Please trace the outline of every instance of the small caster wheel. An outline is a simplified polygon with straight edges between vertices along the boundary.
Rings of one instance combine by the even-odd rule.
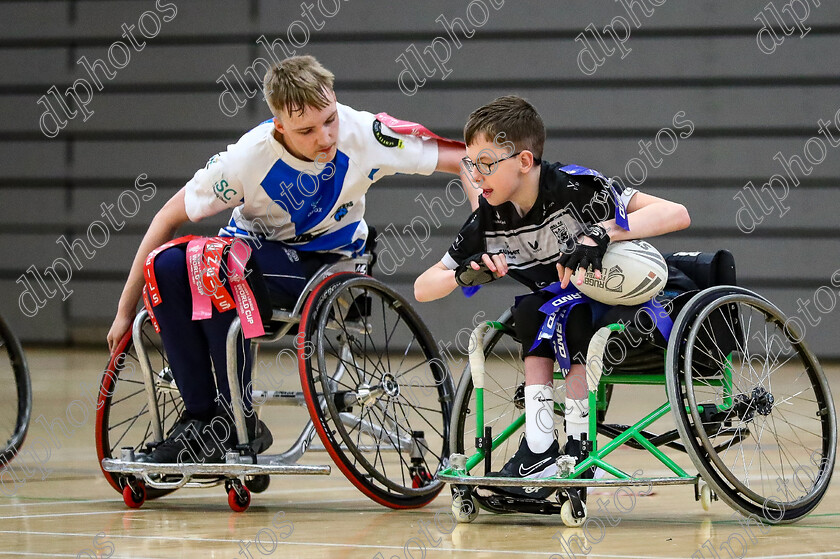
[[[700,503],[704,511],[709,511],[711,507],[712,495],[711,489],[708,484],[703,483],[700,487]]]
[[[233,485],[228,491],[228,503],[231,509],[236,512],[243,512],[248,509],[251,501],[251,495],[249,490],[246,486],[240,485]]]
[[[565,526],[572,528],[579,527],[584,523],[587,518],[586,503],[582,503],[584,514],[581,518],[575,518],[573,512],[571,503],[568,501],[564,501],[561,507],[561,519]]]
[[[246,477],[244,484],[251,492],[256,493],[261,493],[265,491],[269,486],[270,482],[270,475],[256,475]]]
[[[461,491],[453,495],[452,504],[451,508],[453,515],[458,523],[469,523],[476,519],[479,512],[479,507],[476,498],[468,491]]]
[[[122,491],[124,502],[129,508],[137,509],[141,507],[145,501],[147,496],[146,492],[145,483],[141,482],[131,482],[126,484]]]

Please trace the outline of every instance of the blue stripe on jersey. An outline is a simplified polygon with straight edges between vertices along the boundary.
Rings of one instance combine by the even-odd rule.
[[[299,244],[291,245],[296,249],[304,251],[321,251],[342,249],[355,252],[360,246],[364,244],[364,240],[358,239],[354,242],[353,237],[360,224],[360,220],[345,226],[340,229],[323,234],[308,242]]]
[[[273,201],[282,207],[289,215],[295,227],[295,234],[299,235],[307,232],[324,219],[333,208],[341,192],[349,165],[349,156],[338,150],[334,160],[326,165],[320,174],[316,176],[296,170],[281,160],[277,160],[260,184]]]

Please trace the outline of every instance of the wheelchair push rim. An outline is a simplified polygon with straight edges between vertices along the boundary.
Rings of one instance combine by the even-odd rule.
[[[428,330],[406,300],[377,280],[361,274],[343,273],[326,278],[312,293],[303,311],[300,329],[306,341],[298,347],[302,383],[306,401],[318,434],[337,466],[353,484],[374,501],[392,508],[413,508],[423,506],[436,497],[444,483],[433,479],[448,457],[450,415],[453,391],[451,378]],[[423,353],[419,360],[409,355],[413,349]]]
[[[6,466],[18,453],[25,439],[31,418],[32,402],[31,383],[28,366],[21,344],[1,315],[0,317],[0,353],[5,353],[5,358],[0,357],[0,375],[6,386],[13,384],[16,390],[9,390],[0,407],[0,463],[0,469]]]
[[[669,380],[674,380],[668,392],[678,400],[678,427],[684,428],[689,452],[696,467],[726,502],[744,514],[761,516],[771,523],[792,522],[814,509],[825,493],[834,467],[836,442],[836,419],[831,395],[819,363],[802,340],[802,333],[792,327],[780,310],[763,298],[743,289],[730,287],[704,291],[686,305],[675,326],[674,348],[669,347]],[[732,349],[727,355],[720,347]],[[681,349],[675,344],[685,339]],[[717,370],[711,377],[709,368]]]

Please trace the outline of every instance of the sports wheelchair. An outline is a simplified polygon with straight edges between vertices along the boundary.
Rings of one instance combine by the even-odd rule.
[[[587,348],[587,384],[590,407],[587,457],[576,465],[574,457],[560,456],[557,476],[540,479],[518,479],[487,476],[498,470],[513,453],[512,436],[524,427],[524,373],[516,344],[511,311],[506,312],[496,321],[481,325],[472,334],[469,365],[460,379],[452,415],[450,464],[437,478],[451,484],[453,513],[458,522],[472,522],[481,508],[497,513],[512,512],[559,514],[566,527],[582,526],[586,519],[585,495],[589,487],[642,486],[689,484],[706,511],[718,497],[740,513],[773,524],[797,521],[815,508],[825,494],[834,468],[837,436],[835,410],[823,370],[802,339],[804,333],[766,298],[735,285],[734,257],[726,251],[715,253],[674,253],[665,259],[682,271],[701,289],[682,294],[672,301],[673,327],[666,345],[638,322],[612,323],[598,330]],[[664,386],[668,399],[631,425],[608,423],[605,416],[616,385]],[[629,474],[608,460],[610,453],[623,446],[646,451],[674,475],[648,476]],[[505,486],[558,488],[553,500],[518,497],[497,489]],[[666,448],[687,453],[699,473],[691,475],[662,451]],[[647,427],[670,412],[677,428],[657,435]],[[580,477],[592,466],[604,471],[600,480]],[[564,415],[563,398],[555,398],[554,416]]]
[[[447,460],[454,384],[427,326],[404,298],[366,273],[374,263],[375,254],[372,250],[366,255],[323,266],[309,281],[292,309],[273,308],[266,335],[252,340],[254,382],[242,388],[237,363],[237,344],[242,344],[240,317],[235,317],[227,335],[227,376],[233,400],[231,404],[238,444],[236,451],[227,453],[225,463],[153,464],[138,462],[134,453],[163,440],[184,408],[159,336],[155,334],[146,311],[142,310],[112,356],[102,376],[96,422],[96,443],[101,469],[111,486],[122,494],[127,506],[134,508],[182,487],[203,487],[224,484],[231,509],[241,512],[249,507],[252,492],[262,492],[269,486],[269,475],[290,474],[329,475],[331,466],[297,464],[307,450],[326,451],[345,476],[368,497],[383,505],[396,509],[423,507],[438,495],[445,484],[433,478]],[[250,389],[256,412],[269,405],[307,406],[310,417],[297,439],[281,454],[256,456],[249,447],[242,400],[243,389]],[[286,336],[294,336],[301,390],[257,390],[259,345],[279,341]],[[312,443],[316,432],[322,444]]]

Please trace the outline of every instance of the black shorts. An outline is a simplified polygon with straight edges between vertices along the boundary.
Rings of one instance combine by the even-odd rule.
[[[556,296],[552,293],[541,291],[523,297],[513,311],[514,325],[517,336],[522,345],[523,358],[529,356],[544,357],[554,359],[555,355],[550,340],[543,340],[532,352],[531,348],[546,317],[538,308]],[[566,336],[567,348],[572,364],[585,364],[588,345],[596,330],[593,325],[591,309],[588,304],[579,303],[572,309],[567,318],[566,327]]]

